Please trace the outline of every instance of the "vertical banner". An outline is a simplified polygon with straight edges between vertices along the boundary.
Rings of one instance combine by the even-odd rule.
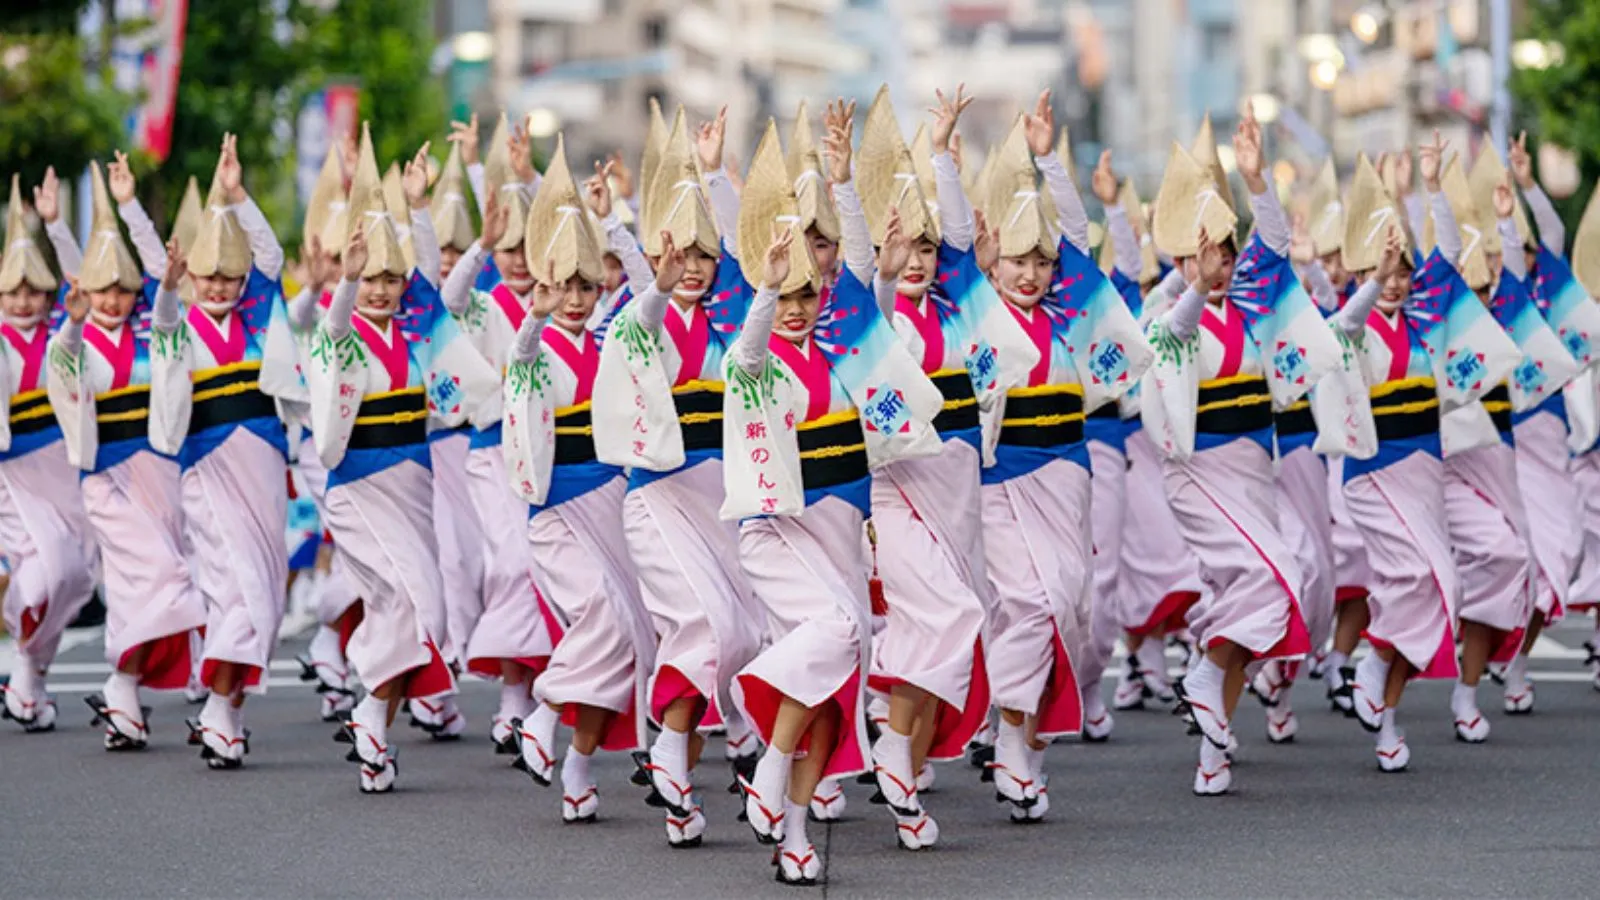
[[[176,98],[181,66],[188,5],[188,0],[116,0],[114,8],[117,22],[148,21],[148,27],[117,36],[112,43],[112,56],[117,87],[141,94],[144,99],[129,115],[128,126],[131,144],[136,151],[143,151],[159,162],[166,159],[171,149]]]
[[[328,151],[342,136],[355,134],[358,123],[359,86],[351,81],[331,84],[309,95],[296,119],[296,172],[298,207],[302,213],[309,201]]]

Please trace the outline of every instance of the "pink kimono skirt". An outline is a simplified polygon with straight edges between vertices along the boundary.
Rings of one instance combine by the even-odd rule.
[[[98,554],[90,531],[78,483],[78,471],[67,461],[64,443],[58,440],[22,455],[0,461],[0,547],[11,565],[10,586],[4,598],[3,617],[7,630],[18,640],[20,651],[35,668],[47,666],[54,659],[63,631],[93,595]]]

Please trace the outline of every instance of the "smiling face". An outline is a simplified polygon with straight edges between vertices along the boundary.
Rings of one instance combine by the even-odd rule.
[[[897,293],[917,301],[925,294],[934,276],[937,266],[937,245],[925,236],[917,239],[912,245],[912,252],[897,284]]]
[[[195,302],[210,315],[220,316],[234,308],[240,298],[245,281],[245,278],[231,278],[221,275],[197,276],[190,274],[189,277],[194,287]]]
[[[114,285],[105,289],[88,291],[92,318],[101,327],[109,329],[118,327],[124,323],[131,314],[137,297],[133,291]]]
[[[516,295],[524,297],[532,288],[534,280],[529,270],[523,250],[523,244],[520,243],[510,250],[494,250],[493,257],[500,274],[502,282]]]
[[[1342,290],[1350,279],[1351,273],[1344,267],[1342,251],[1337,250],[1323,255],[1319,258],[1323,268],[1335,290]]]
[[[23,280],[15,290],[0,294],[0,313],[7,324],[19,329],[31,328],[42,322],[48,309],[50,296],[47,292],[38,290]]]
[[[709,290],[715,279],[717,259],[707,254],[697,246],[691,246],[685,250],[685,272],[673,292],[674,299],[690,302],[697,301]]]
[[[573,334],[579,334],[583,331],[597,304],[602,290],[602,285],[584,280],[575,274],[558,288],[562,299],[551,314],[550,321]]]
[[[453,247],[443,247],[440,251],[440,258],[441,262],[440,275],[441,279],[448,278],[457,263],[463,254],[458,250]]]
[[[1037,247],[1020,256],[1001,257],[995,267],[1002,297],[1008,302],[1020,309],[1030,309],[1040,302],[1049,286],[1054,270],[1054,264]]]
[[[604,276],[603,288],[607,294],[615,291],[623,284],[626,274],[620,259],[615,254],[609,253],[603,254]]]
[[[374,276],[360,278],[356,301],[357,312],[376,324],[384,324],[398,311],[401,298],[405,288],[406,279],[398,275],[385,273]]]
[[[779,299],[776,311],[774,333],[796,344],[802,343],[814,330],[820,311],[820,294],[814,289],[808,286],[783,295]]]
[[[839,244],[823,235],[813,224],[806,231],[806,238],[819,271],[831,278],[832,274],[836,269],[838,262]]]

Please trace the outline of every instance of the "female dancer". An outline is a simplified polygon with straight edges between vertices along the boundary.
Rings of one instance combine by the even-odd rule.
[[[31,733],[51,731],[55,725],[58,709],[47,693],[45,679],[64,629],[91,598],[94,588],[95,550],[77,483],[47,393],[46,347],[49,337],[49,315],[58,283],[27,231],[17,176],[13,176],[0,273],[0,448],[0,544],[9,567],[10,582],[4,596],[4,623],[16,646],[16,659],[0,713]],[[48,221],[55,219],[54,173],[47,172],[48,193],[36,192],[40,215]]]
[[[745,787],[748,822],[762,843],[780,842],[776,878],[782,883],[814,885],[822,864],[806,835],[806,811],[821,778],[846,776],[865,768],[865,724],[861,705],[870,652],[870,615],[862,537],[862,518],[870,506],[869,447],[884,461],[939,445],[930,423],[943,401],[896,339],[869,293],[870,273],[853,266],[850,231],[844,233],[847,264],[830,297],[827,324],[819,327],[819,275],[805,245],[796,240],[797,207],[774,127],[770,123],[751,165],[740,208],[741,259],[764,261],[761,286],[727,358],[725,517],[742,518],[739,556],[756,595],[766,607],[773,642],[735,677],[735,700],[769,747]],[[879,283],[892,285],[909,251],[908,243],[891,234]],[[937,825],[924,816],[900,826],[901,840],[913,848],[936,840]]]
[[[721,244],[689,152],[686,132],[676,129],[664,144],[647,206],[659,219],[645,224],[659,236],[656,272],[616,215],[601,165],[587,187],[592,208],[605,227],[608,248],[621,261],[635,296],[612,321],[595,380],[604,401],[594,414],[596,451],[601,460],[632,467],[622,511],[628,551],[638,572],[641,597],[660,638],[649,683],[649,714],[662,728],[648,754],[639,754],[658,803],[665,807],[668,841],[674,848],[698,844],[706,826],[691,776],[703,749],[705,732],[739,720],[730,695],[732,677],[758,650],[761,632],[749,614],[749,588],[738,565],[736,528],[718,518],[723,496],[722,362],[751,295],[736,261]],[[724,119],[720,116],[701,131],[701,166],[721,179]]]
[[[1214,591],[1194,623],[1204,654],[1181,682],[1183,698],[1203,736],[1193,789],[1198,795],[1221,794],[1230,787],[1231,773],[1225,751],[1232,736],[1229,722],[1245,681],[1245,665],[1255,659],[1296,659],[1309,651],[1309,643],[1299,608],[1301,573],[1278,527],[1270,454],[1272,401],[1291,402],[1321,375],[1312,364],[1315,338],[1325,339],[1330,363],[1338,346],[1319,318],[1289,340],[1307,349],[1293,367],[1277,359],[1282,351],[1256,344],[1275,331],[1284,339],[1284,319],[1298,311],[1281,303],[1299,289],[1288,268],[1289,230],[1284,213],[1264,177],[1259,124],[1247,112],[1235,133],[1234,147],[1255,214],[1257,234],[1247,252],[1248,271],[1235,272],[1231,212],[1218,196],[1218,187],[1194,158],[1175,146],[1158,200],[1157,243],[1177,260],[1189,285],[1180,299],[1151,326],[1161,360],[1146,377],[1142,400],[1144,423],[1165,454],[1165,488],[1180,530],[1200,561],[1202,577]]]
[[[142,749],[150,736],[138,689],[177,690],[187,687],[193,668],[191,636],[207,620],[204,602],[194,587],[185,550],[178,462],[154,449],[150,441],[150,346],[134,313],[144,277],[122,241],[97,164],[91,164],[94,217],[89,247],[75,286],[65,299],[70,319],[51,340],[49,396],[64,437],[69,459],[84,471],[81,488],[88,519],[100,549],[106,586],[106,656],[113,669],[102,692],[85,699],[104,725],[107,750]],[[179,272],[170,267],[155,230],[134,196],[134,179],[121,153],[111,167],[112,188],[150,274],[175,290]],[[70,279],[79,259],[75,246],[65,241],[56,248]]]
[[[591,418],[599,350],[587,324],[599,298],[604,273],[600,250],[559,140],[525,225],[525,268],[537,275],[530,305],[511,348],[506,376],[503,450],[509,484],[531,505],[527,529],[540,594],[564,613],[568,626],[534,685],[538,706],[515,727],[524,769],[541,786],[551,783],[556,722],[563,719],[575,729],[561,769],[563,822],[593,822],[600,800],[589,766],[595,750],[632,751],[641,748],[644,735],[645,683],[653,662],[654,634],[638,593],[637,575],[627,554],[621,513],[625,483],[621,468],[597,461]],[[674,270],[662,282],[668,290],[677,282]]]
[[[210,206],[186,260],[176,237],[168,243],[169,276],[156,296],[152,324],[150,439],[157,451],[176,455],[180,464],[184,518],[194,555],[196,583],[208,609],[200,678],[211,692],[197,719],[189,723],[211,768],[238,768],[248,747],[241,714],[246,692],[262,692],[283,611],[287,573],[286,521],[287,501],[282,473],[287,463],[287,440],[272,397],[262,391],[267,348],[289,352],[279,368],[294,372],[293,354],[278,279],[284,258],[268,223],[244,189],[233,135],[224,135]],[[172,283],[185,274],[191,279],[193,303],[184,312]]]
[[[994,271],[1000,297],[1039,351],[1025,384],[1009,389],[988,418],[995,431],[994,464],[983,471],[983,522],[988,570],[997,595],[989,667],[1000,718],[995,746],[994,781],[999,796],[1012,804],[1011,819],[1023,823],[1041,820],[1049,808],[1043,753],[1053,737],[1081,730],[1084,710],[1076,672],[1093,655],[1089,590],[1092,580],[1090,455],[1084,439],[1084,411],[1089,402],[1115,405],[1119,394],[1141,377],[1151,355],[1125,302],[1088,257],[1087,216],[1063,165],[1050,151],[1054,129],[1046,93],[1032,114],[1022,118],[999,150],[990,177],[999,258]],[[1034,165],[1043,171],[1059,220],[1053,229],[1040,210]],[[1096,170],[1102,189],[1116,190],[1108,158]]]
[[[355,746],[349,758],[359,764],[362,792],[387,792],[396,780],[395,754],[386,733],[402,700],[452,692],[455,678],[439,651],[446,623],[432,519],[432,490],[426,439],[428,415],[449,416],[482,402],[480,373],[461,363],[460,341],[440,307],[433,304],[424,278],[411,279],[393,225],[384,209],[369,133],[364,125],[348,211],[351,231],[343,253],[343,273],[327,313],[315,331],[309,353],[311,421],[318,452],[329,473],[326,501],[328,527],[347,563],[359,602],[347,616],[349,658],[369,690],[340,733]],[[427,341],[408,341],[395,317],[404,308]]]

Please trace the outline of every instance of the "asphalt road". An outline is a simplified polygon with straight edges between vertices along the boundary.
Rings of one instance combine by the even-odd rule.
[[[1446,684],[1422,684],[1408,694],[1401,720],[1413,752],[1411,771],[1394,776],[1377,772],[1369,735],[1327,711],[1315,681],[1296,689],[1302,729],[1292,746],[1267,745],[1260,708],[1245,700],[1232,796],[1201,799],[1189,793],[1196,745],[1164,711],[1119,713],[1112,742],[1101,745],[1058,744],[1049,753],[1053,809],[1042,827],[1017,827],[965,763],[940,766],[938,788],[925,802],[941,823],[941,846],[919,855],[896,850],[889,814],[866,803],[867,788],[851,785],[847,821],[811,832],[827,859],[826,882],[812,896],[866,897],[1215,896],[1244,897],[1593,897],[1600,854],[1600,701],[1573,652],[1587,632],[1560,628],[1533,669],[1543,675],[1535,715],[1511,718],[1499,711],[1498,690],[1485,682],[1481,696],[1493,729],[1489,744],[1471,747],[1453,740]],[[140,754],[105,754],[79,698],[105,675],[97,645],[89,638],[66,653],[55,677],[64,717],[54,735],[25,735],[6,722],[0,733],[0,897],[745,897],[806,895],[773,883],[769,855],[739,822],[722,763],[701,767],[710,828],[699,850],[670,851],[658,811],[646,807],[621,755],[600,761],[601,821],[585,827],[560,824],[558,789],[541,789],[493,754],[485,734],[496,696],[493,687],[469,681],[463,692],[473,731],[458,744],[432,744],[418,732],[401,730],[399,790],[389,796],[363,796],[330,726],[315,720],[315,697],[280,665],[271,693],[248,704],[253,753],[239,772],[210,772],[183,741],[189,708],[176,696],[153,696],[152,746]]]

